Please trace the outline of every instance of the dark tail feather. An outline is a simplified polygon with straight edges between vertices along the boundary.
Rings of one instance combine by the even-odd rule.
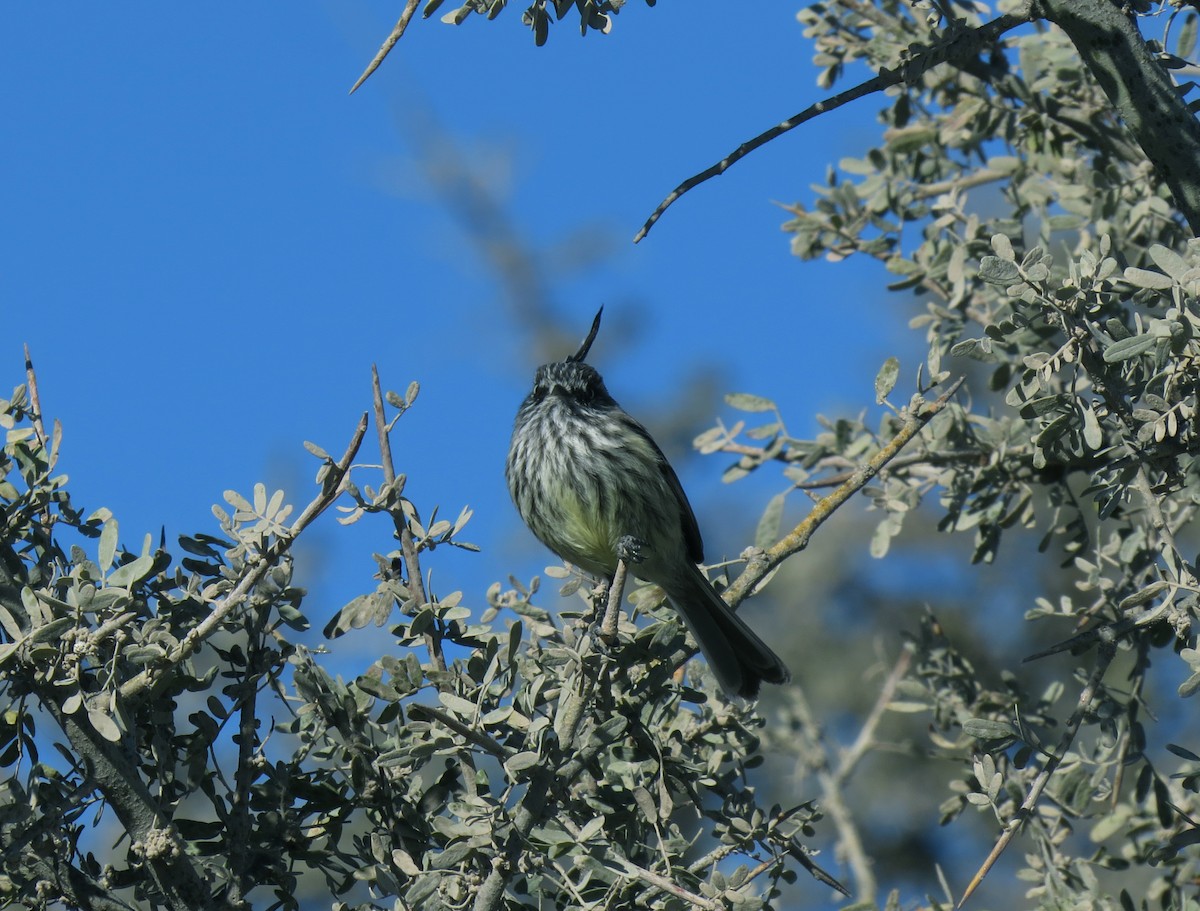
[[[782,661],[721,598],[697,567],[667,592],[670,601],[683,618],[688,628],[697,641],[719,683],[727,693],[750,699],[756,698],[762,681],[783,685],[790,680],[790,673]]]

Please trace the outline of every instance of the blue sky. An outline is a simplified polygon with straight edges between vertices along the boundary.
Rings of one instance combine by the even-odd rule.
[[[873,402],[872,376],[887,355],[911,349],[912,339],[888,338],[905,318],[883,295],[879,271],[866,264],[803,263],[790,255],[777,201],[809,200],[829,164],[866,146],[876,134],[873,102],[826,118],[780,139],[681,200],[636,248],[631,236],[666,192],[746,139],[821,97],[792,4],[666,3],[629,3],[609,36],[581,36],[569,18],[537,49],[514,6],[492,23],[474,17],[459,27],[418,20],[378,72],[352,97],[346,92],[392,27],[399,3],[186,6],[7,4],[0,11],[0,69],[6,137],[0,148],[2,358],[6,388],[23,381],[21,344],[32,348],[45,412],[65,425],[62,462],[77,503],[115,511],[125,546],[137,550],[144,534],[217,531],[209,510],[225,489],[283,485],[291,502],[306,503],[315,464],[301,449],[305,439],[339,453],[369,399],[369,366],[376,362],[389,389],[421,381],[422,396],[393,439],[399,469],[411,475],[409,493],[426,515],[435,502],[451,517],[468,504],[476,515],[465,537],[484,547],[481,556],[435,556],[443,591],[464,587],[476,604],[490,580],[535,573],[552,560],[517,525],[501,476],[511,420],[531,377],[530,334],[498,287],[494,272],[434,188],[413,143],[413,123],[431,116],[501,202],[516,234],[554,269],[556,244],[589,224],[597,229],[599,262],[552,278],[549,288],[562,331],[578,340],[601,302],[608,316],[592,355],[616,397],[636,414],[654,415],[695,371],[712,371],[724,389],[772,395],[800,435],[815,432],[815,413],[854,412]],[[320,602],[307,607],[318,629],[340,602],[371,586],[369,553],[392,547],[382,523],[343,532],[328,518],[310,535],[308,554],[321,554]],[[714,525],[730,492],[719,484],[724,460],[694,458],[681,469],[704,526]],[[755,495],[764,500],[782,483],[772,478]],[[714,394],[710,413],[735,417]]]

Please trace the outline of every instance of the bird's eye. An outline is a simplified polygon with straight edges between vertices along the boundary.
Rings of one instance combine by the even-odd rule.
[[[545,385],[540,383],[534,385],[529,397],[535,402],[539,402],[543,400],[547,393],[547,389]]]

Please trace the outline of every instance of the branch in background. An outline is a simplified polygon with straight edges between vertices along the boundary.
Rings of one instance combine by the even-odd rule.
[[[823,742],[821,731],[801,690],[797,689],[792,696],[793,705],[805,730],[810,732],[815,745],[820,751],[820,763],[814,766],[814,770],[821,792],[820,804],[828,813],[838,833],[838,844],[844,852],[854,880],[856,897],[860,903],[873,905],[878,888],[870,859],[862,842],[858,826],[843,796],[843,788],[861,761],[876,745],[875,732],[911,662],[912,653],[906,648],[901,653],[884,683],[873,707],[850,748],[834,762],[829,749]]]
[[[785,133],[819,116],[866,96],[903,83],[910,83],[940,64],[972,57],[991,45],[1004,33],[1031,20],[1030,6],[1026,5],[1019,13],[1001,16],[975,29],[954,32],[939,44],[914,55],[912,59],[893,70],[882,70],[879,75],[843,92],[818,102],[737,147],[722,160],[684,181],[661,202],[634,237],[634,244],[640,242],[666,210],[684,194],[710,179],[722,174],[742,158]]]

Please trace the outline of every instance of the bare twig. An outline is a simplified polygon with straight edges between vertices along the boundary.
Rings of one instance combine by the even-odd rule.
[[[139,697],[152,687],[167,679],[167,673],[194,653],[232,611],[240,606],[276,563],[290,548],[302,531],[306,528],[340,496],[351,464],[363,440],[368,424],[367,414],[363,414],[346,450],[338,462],[328,465],[321,492],[308,504],[294,523],[251,562],[248,569],[233,589],[216,603],[209,615],[188,633],[184,639],[159,663],[147,668],[120,686],[120,697],[125,700]]]
[[[419,0],[408,0],[399,19],[391,32],[365,70],[352,87],[348,94],[353,94],[374,72],[380,65],[404,33],[419,3]]]
[[[403,510],[403,500],[397,507],[389,510],[400,542],[407,576],[409,591],[417,605],[425,604],[427,599],[417,547]],[[384,400],[377,368],[372,364],[373,400],[373,412],[381,454],[385,484],[390,486],[395,483],[396,477],[384,407]],[[440,637],[434,630],[425,633],[424,638],[431,659],[441,672],[447,669]]]
[[[993,848],[968,885],[955,908],[961,909],[1032,813],[1047,784],[1069,749],[1085,717],[1090,710],[1104,675],[1115,654],[1115,644],[1111,640],[1103,643],[1099,649],[1095,667],[1079,697],[1077,704],[1054,751],[1030,787],[1025,799],[1005,828]]]
[[[1031,14],[1028,3],[1018,14],[1003,15],[975,29],[956,32],[938,44],[915,55],[901,66],[891,70],[884,69],[876,76],[852,88],[814,104],[737,147],[720,161],[683,182],[661,202],[634,237],[634,244],[643,239],[663,213],[684,194],[706,181],[722,174],[742,158],[783,134],[823,114],[866,96],[905,82],[912,82],[937,65],[971,56],[992,44],[1004,33],[1028,21]]]
[[[840,786],[834,773],[826,766],[818,766],[814,771],[821,790],[821,807],[832,822],[837,832],[837,844],[851,872],[855,894],[862,902],[873,902],[877,889],[877,883],[856,822],[841,793]],[[797,688],[792,696],[793,704],[800,721],[818,744],[821,739],[819,728],[803,693]],[[821,745],[822,762],[828,763],[828,751]]]
[[[525,792],[514,814],[502,853],[493,860],[491,870],[476,894],[473,911],[496,911],[502,904],[504,891],[509,875],[518,863],[530,831],[547,816],[551,788],[556,784],[560,787],[568,787],[604,747],[603,738],[596,737],[577,745],[575,738],[583,713],[584,699],[574,700],[574,710],[564,719],[556,719],[560,743],[568,755],[574,749],[574,757],[558,769],[546,764],[535,766]]]
[[[31,408],[31,421],[36,436],[42,447],[46,448],[48,444],[45,432],[36,375],[33,367],[28,344],[24,344],[25,367]]]

